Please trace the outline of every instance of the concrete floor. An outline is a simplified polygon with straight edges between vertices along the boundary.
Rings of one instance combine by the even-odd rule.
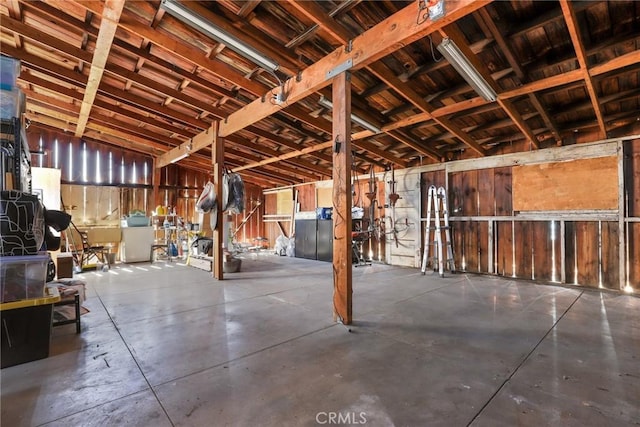
[[[640,298],[519,282],[502,278],[462,275],[420,275],[418,270],[376,265],[354,269],[354,325],[351,332],[332,322],[332,293],[331,264],[262,254],[245,257],[241,273],[227,275],[228,280],[214,282],[206,272],[174,263],[120,265],[106,273],[86,273],[89,314],[83,315],[83,333],[75,336],[73,325],[54,328],[50,358],[1,370],[1,425],[6,426],[54,425],[59,426],[290,426],[329,425],[338,421],[375,426],[543,426],[609,426],[640,425]]]

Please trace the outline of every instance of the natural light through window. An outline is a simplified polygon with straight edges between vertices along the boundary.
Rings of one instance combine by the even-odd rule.
[[[82,180],[83,182],[87,182],[88,178],[88,152],[86,142],[82,142]]]

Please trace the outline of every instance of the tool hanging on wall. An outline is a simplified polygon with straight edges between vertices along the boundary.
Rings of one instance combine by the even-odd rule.
[[[399,247],[398,235],[398,231],[396,225],[396,219],[395,208],[397,201],[401,198],[396,192],[396,182],[395,177],[394,166],[395,165],[391,164],[391,181],[387,182],[391,185],[390,186],[389,203],[391,208],[392,214],[391,221],[392,219],[392,232],[396,246]]]
[[[437,263],[440,277],[444,277],[444,268],[445,260],[443,251],[442,230],[445,234],[446,256],[446,262],[451,272],[455,271],[448,212],[446,191],[443,186],[436,189],[436,185],[431,185],[428,190],[427,209],[427,220],[425,226],[424,250],[422,264],[422,274],[425,274],[427,266],[430,261],[434,271]],[[433,257],[429,259],[430,247],[433,246]],[[432,215],[432,209],[435,214],[434,219],[434,226],[431,225]],[[442,213],[444,225],[441,224],[440,214]],[[431,240],[431,231],[434,230],[433,242]]]

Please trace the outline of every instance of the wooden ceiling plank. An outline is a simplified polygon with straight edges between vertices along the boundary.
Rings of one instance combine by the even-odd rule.
[[[121,138],[126,141],[134,142],[140,144],[144,144],[156,150],[164,151],[167,148],[165,144],[158,143],[147,138],[140,137],[115,129],[111,126],[102,125],[92,122],[88,122],[86,127],[89,129],[94,130],[103,134]],[[73,123],[77,128],[77,123],[78,119],[76,115],[53,110],[49,107],[35,104],[29,104],[29,110],[41,114],[69,123]]]
[[[15,33],[29,40],[34,41],[44,46],[48,49],[53,49],[71,56],[79,60],[89,63],[92,61],[93,55],[90,53],[74,46],[44,32],[9,17],[2,17],[2,27]]]
[[[565,0],[561,0],[560,4],[564,17],[573,45],[584,79],[589,96],[591,100],[597,121],[603,138],[607,138],[607,132],[603,117],[602,111],[598,100],[598,96],[594,86],[592,78],[589,71],[586,54],[579,30],[577,27],[577,19],[575,11],[569,1]]]
[[[517,88],[501,92],[499,95],[501,99],[507,99],[527,95],[531,93],[554,88],[578,81],[583,80],[583,74],[581,70],[574,70],[540,79],[530,83],[525,84]]]
[[[289,79],[285,84],[287,91],[287,103],[294,103],[330,84],[331,78],[326,73],[349,60],[353,63],[351,69],[357,69],[377,60],[389,53],[400,45],[406,45],[486,5],[488,1],[463,0],[451,6],[445,17],[435,22],[418,25],[415,19],[415,4],[406,7],[360,35],[352,40],[351,51],[347,53],[342,46],[305,69],[298,77]],[[262,97],[233,113],[221,125],[221,136],[232,134],[282,109],[285,106],[262,101],[272,99],[280,91],[279,87],[269,91]]]
[[[203,148],[211,145],[211,139],[210,132],[214,132],[210,126],[207,130],[193,137],[189,140],[166,152],[159,156],[156,161],[156,169],[167,165],[172,162],[171,161],[184,153],[194,153]]]
[[[314,22],[322,28],[336,41],[343,44],[352,38],[351,34],[331,17],[314,1],[304,1],[300,2],[288,0],[289,4],[309,19]]]
[[[366,68],[371,72],[388,86],[427,115],[428,119],[433,119],[431,112],[435,109],[412,89],[409,84],[402,81],[387,66],[381,62],[377,62],[370,65]],[[345,44],[353,38],[349,31],[344,28],[329,16],[314,2],[291,2],[289,3],[321,27],[337,41],[341,43]],[[451,126],[452,133],[480,155],[484,156],[484,150],[474,140],[464,133],[452,123],[448,121],[447,125]],[[408,139],[404,138],[400,141],[404,143]],[[434,156],[431,152],[427,155]]]
[[[468,44],[464,35],[455,23],[440,30],[450,38],[458,47],[461,52],[471,62],[478,72],[498,94],[497,102],[505,112],[513,121],[516,126],[529,140],[534,147],[538,148],[538,142],[533,132],[512,103],[505,99],[501,99],[499,86],[492,76],[486,65],[479,60],[471,51],[466,44]]]
[[[255,50],[276,61],[279,66],[278,70],[292,76],[296,74],[298,70],[298,66],[287,57],[287,53],[282,51],[287,49],[277,47],[270,43],[268,36],[263,35],[263,39],[257,38],[248,34],[252,31],[246,31],[233,25],[221,16],[213,12],[202,4],[197,2],[186,2],[188,8],[207,21],[211,23],[228,34],[241,41]]]
[[[244,18],[248,17],[259,4],[260,4],[261,0],[247,0],[242,6],[238,12],[237,15]]]
[[[255,135],[278,144],[283,145],[294,150],[302,148],[301,144],[291,141],[283,137],[273,133],[265,131],[255,126],[248,126],[245,130]],[[315,152],[309,154],[321,160],[331,163],[332,157]]]
[[[283,172],[297,178],[301,176],[315,181],[319,180],[324,177],[328,176],[327,172],[323,174],[318,174],[294,168],[290,166],[280,163],[277,167],[277,173],[282,173]],[[235,156],[243,161],[259,162],[262,159],[258,156],[255,156],[242,151],[240,151],[233,149],[228,146],[225,146],[225,153],[230,155]]]
[[[237,167],[233,169],[234,172],[238,172],[244,170],[252,169],[261,166],[293,158],[319,150],[325,149],[333,146],[333,141],[326,141],[326,142],[318,144],[312,147],[306,147],[306,148],[267,159],[262,160],[258,162]]]
[[[264,155],[274,157],[282,154],[277,151],[246,140],[235,135],[231,135],[225,139],[239,147],[244,147],[258,152]],[[301,159],[296,160],[286,160],[295,166],[304,168],[325,176],[330,175],[330,166],[325,167],[314,165]]]
[[[197,83],[204,88],[220,96],[226,96],[237,102],[235,93],[224,88],[212,85],[211,82],[200,77],[196,74],[189,72],[175,66],[174,64],[152,55],[149,50],[136,47],[122,40],[115,38],[112,45],[117,47],[123,51],[133,55],[146,62],[150,62],[166,70],[168,74],[175,74],[183,78],[188,79]],[[63,21],[67,24],[78,28],[93,37],[97,37],[98,31],[91,26],[70,16],[61,14],[54,8],[42,2],[29,2],[27,5],[32,13],[36,11],[40,14],[48,16],[57,20]],[[91,61],[91,54],[87,60]]]
[[[432,159],[437,162],[441,162],[442,156],[437,154],[432,150],[430,150],[425,147],[420,143],[418,143],[409,138],[398,131],[388,132],[388,135],[400,142],[412,148],[420,154]]]
[[[120,21],[120,26],[129,32],[135,34],[148,40],[157,47],[176,55],[189,62],[204,69],[221,78],[245,90],[254,95],[258,96],[265,92],[268,88],[260,83],[250,80],[227,64],[217,59],[205,56],[204,52],[200,53],[188,44],[143,24],[129,16],[125,14]]]
[[[91,78],[101,78],[102,72],[106,70],[115,75],[138,84],[146,88],[154,91],[161,95],[169,95],[179,100],[192,107],[206,111],[219,118],[227,115],[221,110],[201,101],[186,95],[179,91],[161,84],[154,80],[142,76],[118,65],[112,64],[106,64],[98,71],[94,71],[94,77],[90,73],[87,85],[91,87]],[[55,37],[52,37],[41,31],[36,30],[14,20],[8,18],[2,21],[4,26],[7,21],[7,27],[23,35],[24,37],[45,43],[49,43],[57,49],[80,60],[91,62],[91,54],[66,43],[58,41]],[[87,108],[91,107],[87,103],[81,112],[81,116]],[[85,98],[90,99],[91,95],[87,95],[85,90]],[[92,96],[95,100],[95,92]],[[77,130],[80,131],[81,127],[80,125]],[[109,55],[107,52],[102,55]],[[99,77],[96,73],[100,73]],[[99,52],[96,48],[96,53]]]
[[[106,64],[106,59],[109,53],[111,41],[104,38],[103,42],[108,44],[107,48],[100,48],[96,45],[96,55],[100,53],[101,58],[93,57],[93,61],[96,65],[92,66],[87,85],[93,92],[97,92],[97,85],[94,89],[95,84],[99,85],[102,75],[105,70],[113,74],[151,90],[162,96],[170,96],[194,108],[206,111],[220,119],[227,114],[222,110],[160,83],[155,80],[140,75],[116,64]],[[61,42],[45,33],[29,27],[16,21],[8,22],[8,27],[20,33],[25,37],[45,43],[50,43],[59,50],[80,60],[91,62],[92,54],[68,44]],[[85,100],[95,99],[95,93],[89,94],[85,89]],[[90,111],[91,105],[87,104],[81,112],[81,116],[85,114],[87,107]],[[78,130],[82,128],[82,118]]]
[[[90,137],[95,140],[112,144],[119,147],[126,147],[127,149],[151,155],[154,155],[154,148],[147,143],[136,140],[129,140],[127,136],[124,138],[109,134],[104,133],[100,131],[88,128],[85,133],[85,137]],[[37,113],[27,112],[24,117],[35,123],[39,123],[50,126],[62,131],[75,133],[76,125],[61,119],[57,119],[48,115],[45,115]]]
[[[145,77],[114,64],[107,64],[105,70],[117,76],[124,78],[153,91],[161,95],[176,99],[192,107],[209,113],[219,119],[224,117],[227,114],[222,110],[200,100],[187,95],[178,90],[172,88],[160,83],[153,79]]]
[[[108,97],[146,110],[160,116],[164,117],[173,122],[181,122],[202,130],[207,129],[209,124],[195,118],[161,106],[148,100],[125,91],[106,84],[102,82],[99,90]],[[86,85],[87,77],[72,70],[67,69],[45,60],[41,58],[10,46],[0,44],[0,49],[9,56],[17,57],[37,71],[73,85],[84,88]]]
[[[636,50],[622,55],[612,59],[604,63],[592,66],[588,73],[593,77],[633,65],[637,67],[640,62],[640,50]]]
[[[485,150],[472,138],[454,123],[444,117],[435,117],[432,113],[436,109],[419,96],[410,86],[410,85],[399,80],[388,67],[381,63],[371,64],[369,68],[371,72],[423,112],[427,114],[428,119],[432,119],[445,128],[475,152],[481,156],[485,156]],[[431,157],[435,154],[431,151],[430,154],[424,154]]]
[[[408,162],[401,158],[397,157],[393,155],[388,151],[378,147],[370,140],[355,140],[351,142],[355,145],[355,146],[381,158],[382,159],[399,166],[405,168],[408,166]]]
[[[102,18],[94,52],[90,70],[75,134],[76,138],[83,135],[101,80],[118,24],[124,6],[125,0],[107,0],[105,3]]]
[[[521,84],[526,80],[526,75],[520,63],[514,55],[510,46],[499,30],[486,8],[480,10],[476,16],[480,17],[478,20],[484,23],[492,36],[496,41],[502,52],[505,57],[518,78]],[[558,142],[560,137],[556,126],[551,119],[535,93],[529,93],[528,96],[534,107],[538,112],[546,125]]]
[[[22,11],[18,0],[9,0],[5,2],[8,9],[10,17],[20,22],[22,19]],[[14,33],[14,40],[17,48],[22,48],[22,39],[20,35]]]

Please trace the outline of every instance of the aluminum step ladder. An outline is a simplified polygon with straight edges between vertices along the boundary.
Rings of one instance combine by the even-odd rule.
[[[436,185],[431,185],[428,190],[427,201],[427,219],[425,227],[425,231],[424,250],[421,270],[423,275],[426,273],[427,266],[431,264],[434,271],[437,263],[440,277],[444,277],[445,261],[451,273],[455,271],[455,265],[454,261],[448,212],[447,203],[447,195],[444,187],[436,188]],[[444,256],[444,251],[442,237],[442,230],[445,234],[446,258]],[[430,259],[430,247],[434,246],[433,255]],[[434,214],[434,225],[432,225],[432,211]],[[431,240],[431,231],[434,231],[433,240]],[[441,223],[441,213],[444,224]]]

